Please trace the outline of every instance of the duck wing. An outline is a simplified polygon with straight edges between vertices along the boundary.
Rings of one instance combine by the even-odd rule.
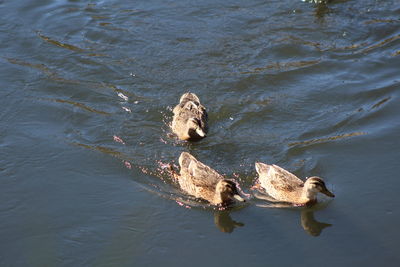
[[[206,187],[210,186],[214,187],[218,182],[220,180],[224,178],[217,172],[213,169],[206,165],[196,160],[197,161],[191,161],[189,167],[189,172],[192,177],[193,183],[197,186]]]
[[[173,115],[173,120],[171,124],[172,129],[176,132],[181,132],[181,131],[185,132],[189,129],[187,127],[190,120],[195,120],[196,123],[204,133],[208,133],[208,115],[206,111],[205,107],[196,101],[184,101],[176,106],[173,111],[174,117]],[[190,134],[186,133],[187,134],[190,136]]]
[[[265,187],[272,187],[273,190],[279,191],[294,192],[304,185],[304,182],[296,176],[288,171],[276,165],[270,165],[262,163],[256,163],[256,169],[259,174],[261,184]]]
[[[180,157],[179,161],[181,168],[181,172],[185,174],[190,176],[192,184],[198,187],[202,187],[215,186],[219,180],[223,179],[222,175],[221,175],[213,169],[199,161],[194,157],[187,152],[183,152]]]
[[[176,115],[180,114],[180,115],[184,114],[188,114],[189,116],[198,117],[207,116],[207,114],[206,110],[204,106],[197,102],[191,101],[186,101],[186,102],[178,104],[173,110],[174,115]]]

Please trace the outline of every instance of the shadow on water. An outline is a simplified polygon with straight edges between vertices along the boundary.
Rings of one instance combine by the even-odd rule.
[[[325,223],[317,221],[314,217],[314,211],[310,210],[302,210],[301,213],[301,224],[304,230],[309,234],[313,236],[318,236],[321,234],[322,230],[328,227],[332,226],[332,224]]]
[[[244,227],[244,223],[238,222],[232,219],[230,215],[230,211],[225,210],[223,211],[218,211],[214,212],[214,222],[217,228],[222,232],[227,233],[232,233],[236,227]]]
[[[317,19],[318,22],[323,22],[324,18],[328,13],[329,15],[330,10],[328,6],[328,2],[330,1],[319,1],[315,0],[315,2],[317,2],[315,7],[314,14]]]
[[[315,4],[314,16],[318,19],[318,21],[322,22],[325,16],[331,12],[331,9],[329,8],[329,4],[333,4],[337,3],[346,2],[350,0],[301,0],[304,2]]]
[[[333,226],[331,224],[317,221],[314,216],[315,212],[324,208],[328,204],[325,202],[318,203],[311,207],[295,207],[288,203],[277,202],[273,202],[274,200],[267,195],[260,193],[255,193],[255,197],[257,198],[257,202],[262,200],[264,202],[255,205],[262,208],[279,209],[289,209],[296,210],[300,209],[300,223],[305,232],[312,236],[319,236],[325,228]]]

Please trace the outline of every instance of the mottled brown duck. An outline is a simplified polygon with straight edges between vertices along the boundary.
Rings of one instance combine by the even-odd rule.
[[[239,194],[236,183],[231,180],[226,179],[213,169],[197,160],[194,156],[186,152],[182,152],[179,158],[180,173],[173,171],[174,176],[178,182],[182,190],[188,194],[200,199],[206,200],[207,201],[214,205],[221,206],[226,206],[232,204],[236,201],[242,202],[246,201]]]
[[[182,140],[193,141],[199,140],[206,137],[208,130],[208,117],[206,109],[201,103],[197,95],[189,92],[182,95],[180,99],[180,103],[173,109],[173,119],[171,125],[172,131],[176,134],[178,138]]]
[[[291,203],[297,206],[311,205],[317,202],[317,194],[322,193],[330,197],[334,197],[334,194],[329,191],[321,178],[314,176],[309,178],[304,182],[295,175],[276,165],[270,165],[258,162],[254,165],[259,176],[259,182],[256,186],[265,190],[266,193],[278,202],[284,202]]]

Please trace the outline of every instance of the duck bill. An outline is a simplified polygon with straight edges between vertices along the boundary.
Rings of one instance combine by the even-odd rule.
[[[236,194],[232,196],[234,197],[233,198],[238,201],[241,202],[245,202],[245,199],[240,196],[241,195]]]
[[[200,137],[205,137],[206,135],[206,134],[202,129],[198,128],[197,127],[196,132]]]
[[[325,188],[320,192],[328,196],[333,198],[334,197],[336,196],[327,189]]]

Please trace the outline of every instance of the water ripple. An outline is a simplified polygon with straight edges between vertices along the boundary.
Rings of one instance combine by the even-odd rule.
[[[311,145],[319,143],[324,143],[329,141],[333,141],[347,138],[351,137],[358,136],[366,135],[368,133],[364,132],[355,132],[351,133],[342,134],[334,136],[320,138],[316,138],[311,140],[301,141],[296,142],[292,142],[287,145],[290,147],[300,145]]]

